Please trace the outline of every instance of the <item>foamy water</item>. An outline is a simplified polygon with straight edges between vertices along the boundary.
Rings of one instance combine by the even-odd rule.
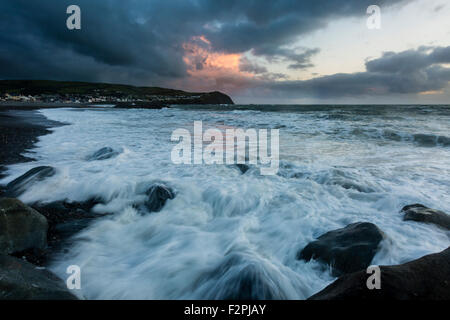
[[[275,113],[276,108],[236,107],[232,110],[217,108],[142,110],[86,109],[46,109],[41,111],[48,119],[71,123],[41,138],[34,150],[37,162],[10,166],[7,182],[38,165],[51,165],[58,169],[58,173],[27,191],[21,198],[24,202],[62,200],[85,200],[94,196],[101,196],[106,204],[96,206],[94,211],[114,214],[101,219],[76,236],[75,242],[65,255],[56,257],[50,268],[62,278],[67,278],[66,269],[69,265],[81,266],[82,284],[80,296],[90,299],[218,299],[236,296],[239,286],[250,278],[259,284],[255,299],[270,291],[270,297],[281,299],[305,299],[323,288],[334,280],[327,269],[315,262],[296,261],[296,253],[308,243],[325,232],[359,221],[373,222],[388,235],[372,264],[399,264],[447,248],[450,244],[450,233],[433,225],[403,221],[399,210],[405,205],[415,203],[450,212],[450,107],[318,107],[296,110],[292,106]],[[178,128],[193,129],[193,122],[203,120],[204,127],[275,128],[280,130],[280,169],[276,176],[262,176],[257,167],[253,167],[243,175],[237,168],[224,165],[174,165],[169,157],[175,144],[170,141],[172,131]],[[162,182],[174,189],[176,198],[168,201],[160,212],[141,216],[132,204],[142,200],[142,191],[155,182]],[[86,161],[86,157],[102,147],[110,147],[121,152],[117,157],[102,161]]]

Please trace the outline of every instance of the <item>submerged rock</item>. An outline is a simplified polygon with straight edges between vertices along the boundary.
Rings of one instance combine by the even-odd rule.
[[[144,204],[146,208],[147,208],[149,212],[158,212],[162,209],[165,204],[167,200],[175,198],[175,194],[172,189],[166,186],[161,184],[151,186],[147,191],[146,194],[148,197]]]
[[[240,170],[242,174],[244,174],[249,170],[249,166],[245,164],[236,164],[236,167]]]
[[[315,174],[307,177],[321,184],[339,186],[347,190],[352,191],[356,191],[362,193],[372,193],[377,191],[377,186],[372,184],[367,181],[358,172],[347,170],[333,169],[329,171],[319,172]]]
[[[27,172],[26,173],[7,184],[3,196],[8,197],[14,198],[19,196],[23,193],[34,184],[37,182],[45,180],[45,179],[53,176],[56,172],[55,168],[48,166],[41,166],[32,169]]]
[[[98,150],[94,153],[90,155],[85,159],[88,161],[96,161],[109,159],[117,156],[121,153],[109,147],[105,147]]]
[[[287,299],[282,289],[275,284],[274,279],[271,279],[269,274],[267,274],[263,268],[255,264],[249,264],[242,269],[239,274],[235,274],[221,290],[221,295],[220,299],[227,300],[276,300]]]
[[[82,202],[56,201],[49,203],[37,203],[32,206],[33,208],[47,218],[49,225],[49,230],[48,234],[49,238],[49,245],[54,246],[63,240],[65,240],[87,227],[93,220],[104,215],[91,213],[91,209],[102,201],[96,198],[92,198],[86,201]]]
[[[234,252],[226,255],[223,261],[213,270],[202,276],[198,284],[206,289],[205,295],[206,299],[221,300],[284,300],[290,297],[283,287],[290,285],[281,280],[277,271],[245,254]],[[206,285],[214,283],[213,287]]]
[[[366,283],[369,276],[365,270],[343,276],[327,287],[323,290],[309,298],[311,300],[342,300],[346,299],[357,300],[437,300],[450,300],[450,247],[439,253],[428,255],[421,258],[404,264],[393,266],[380,266],[381,288],[377,289],[369,290]]]
[[[380,243],[384,237],[383,233],[375,224],[364,222],[359,222],[348,225],[344,228],[328,232],[319,237],[317,240],[310,243],[298,253],[297,258],[303,260],[309,261],[315,259],[321,262],[328,264],[332,267],[332,274],[336,276],[357,271],[368,267],[377,252]]]
[[[401,212],[404,213],[403,220],[408,221],[414,221],[418,222],[431,223],[439,226],[448,230],[450,230],[450,215],[438,210],[428,208],[420,204],[412,204],[414,205],[409,205],[402,208]]]
[[[47,270],[42,270],[31,264],[19,259],[5,255],[0,255],[0,300],[75,300],[77,299],[67,288],[63,281]]]
[[[43,250],[47,247],[47,236],[48,224],[45,217],[33,209],[25,205],[20,201],[16,199],[6,198],[2,198],[0,201],[0,253],[8,254],[32,248]]]

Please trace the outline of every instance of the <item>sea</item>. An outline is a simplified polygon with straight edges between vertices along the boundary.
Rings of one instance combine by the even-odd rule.
[[[68,278],[67,267],[80,266],[82,287],[76,293],[84,299],[221,299],[239,297],[243,289],[251,293],[251,299],[306,299],[334,281],[329,267],[314,260],[308,262],[297,260],[297,253],[310,242],[325,233],[355,222],[372,222],[386,234],[372,265],[392,265],[404,263],[447,248],[450,244],[450,232],[433,225],[403,220],[400,211],[405,205],[418,203],[450,213],[450,106],[414,105],[312,105],[235,105],[231,106],[175,106],[158,110],[102,108],[43,109],[38,111],[49,119],[66,123],[39,139],[34,148],[26,153],[37,161],[8,166],[8,177],[0,181],[5,184],[35,166],[48,165],[57,168],[57,174],[32,186],[19,198],[28,203],[62,200],[81,201],[96,197],[104,201],[93,208],[94,212],[107,214],[76,235],[62,253],[54,256],[47,268],[63,279]],[[230,128],[279,130],[279,164],[276,174],[262,175],[258,164],[251,164],[244,174],[236,166],[227,164],[175,164],[170,157],[176,143],[170,139],[174,131],[181,128],[192,132],[195,121],[202,121],[204,129],[215,128],[222,132]],[[175,198],[167,201],[161,211],[146,213],[134,204],[144,199],[141,191],[156,183],[166,185],[174,191]],[[89,156],[105,146],[118,151],[117,157],[99,161],[88,161]]]

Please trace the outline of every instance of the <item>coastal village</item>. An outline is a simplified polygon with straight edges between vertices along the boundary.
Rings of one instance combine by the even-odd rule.
[[[138,87],[126,85],[97,83],[77,82],[64,82],[41,80],[0,80],[0,104],[11,103],[29,104],[40,103],[60,105],[65,104],[78,104],[82,105],[97,104],[112,104],[120,107],[131,108],[135,107],[154,108],[159,108],[171,105],[180,104],[233,104],[232,98],[220,92],[187,92],[180,90],[155,87]]]
[[[4,93],[6,94],[0,95],[0,102],[31,102],[54,103],[67,103],[76,104],[99,103],[124,103],[131,102],[129,103],[138,102],[170,102],[176,100],[178,101],[183,100],[188,101],[201,98],[201,96],[176,96],[150,95],[143,97],[138,97],[130,95],[126,96],[115,96],[111,95],[109,96],[98,94],[91,95],[91,94],[84,95],[74,94],[49,94],[27,95]]]

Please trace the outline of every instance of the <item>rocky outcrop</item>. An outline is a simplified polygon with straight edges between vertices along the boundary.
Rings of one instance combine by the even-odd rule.
[[[76,300],[77,298],[68,290],[63,281],[50,272],[37,267],[29,263],[19,259],[5,255],[0,254],[0,300]]]
[[[428,255],[416,260],[401,265],[391,266],[380,266],[381,288],[369,290],[366,284],[367,280],[370,275],[364,270],[343,276],[327,287],[323,290],[308,299],[313,300],[393,300],[450,300],[450,247],[440,253]]]
[[[319,237],[317,240],[310,243],[298,253],[297,258],[308,261],[314,259],[332,266],[332,275],[337,276],[367,268],[370,264],[378,249],[378,247],[384,236],[382,231],[375,224],[364,222],[358,222],[347,226],[344,228],[328,232]]]
[[[151,186],[147,191],[146,194],[148,197],[144,204],[149,212],[158,212],[162,209],[165,204],[167,200],[175,198],[175,194],[172,189],[166,186],[161,184]]]
[[[3,198],[0,201],[0,253],[8,254],[32,248],[43,250],[47,247],[47,236],[48,224],[46,218],[33,209],[25,205],[17,199]]]
[[[127,108],[158,109],[167,108],[173,105],[221,105],[219,104],[233,105],[234,104],[231,98],[227,95],[220,92],[211,92],[209,93],[198,93],[194,94],[190,93],[184,93],[180,95],[162,97],[162,99],[153,99],[148,101],[144,101],[122,102],[116,103],[116,108]]]
[[[200,95],[195,104],[234,104],[231,98],[227,95],[217,91],[214,92],[206,93]]]
[[[6,185],[5,190],[3,196],[8,197],[15,198],[19,196],[37,182],[41,181],[54,175],[56,171],[53,167],[47,166],[42,166],[31,169],[27,172],[21,176],[12,181]]]
[[[85,159],[88,161],[95,161],[104,160],[116,157],[117,156],[121,153],[109,147],[105,147],[98,150],[94,153],[90,155]]]
[[[434,224],[450,231],[450,215],[438,210],[428,208],[420,204],[409,205],[404,207],[400,212],[404,213],[403,220],[408,221],[412,221],[428,223]]]

